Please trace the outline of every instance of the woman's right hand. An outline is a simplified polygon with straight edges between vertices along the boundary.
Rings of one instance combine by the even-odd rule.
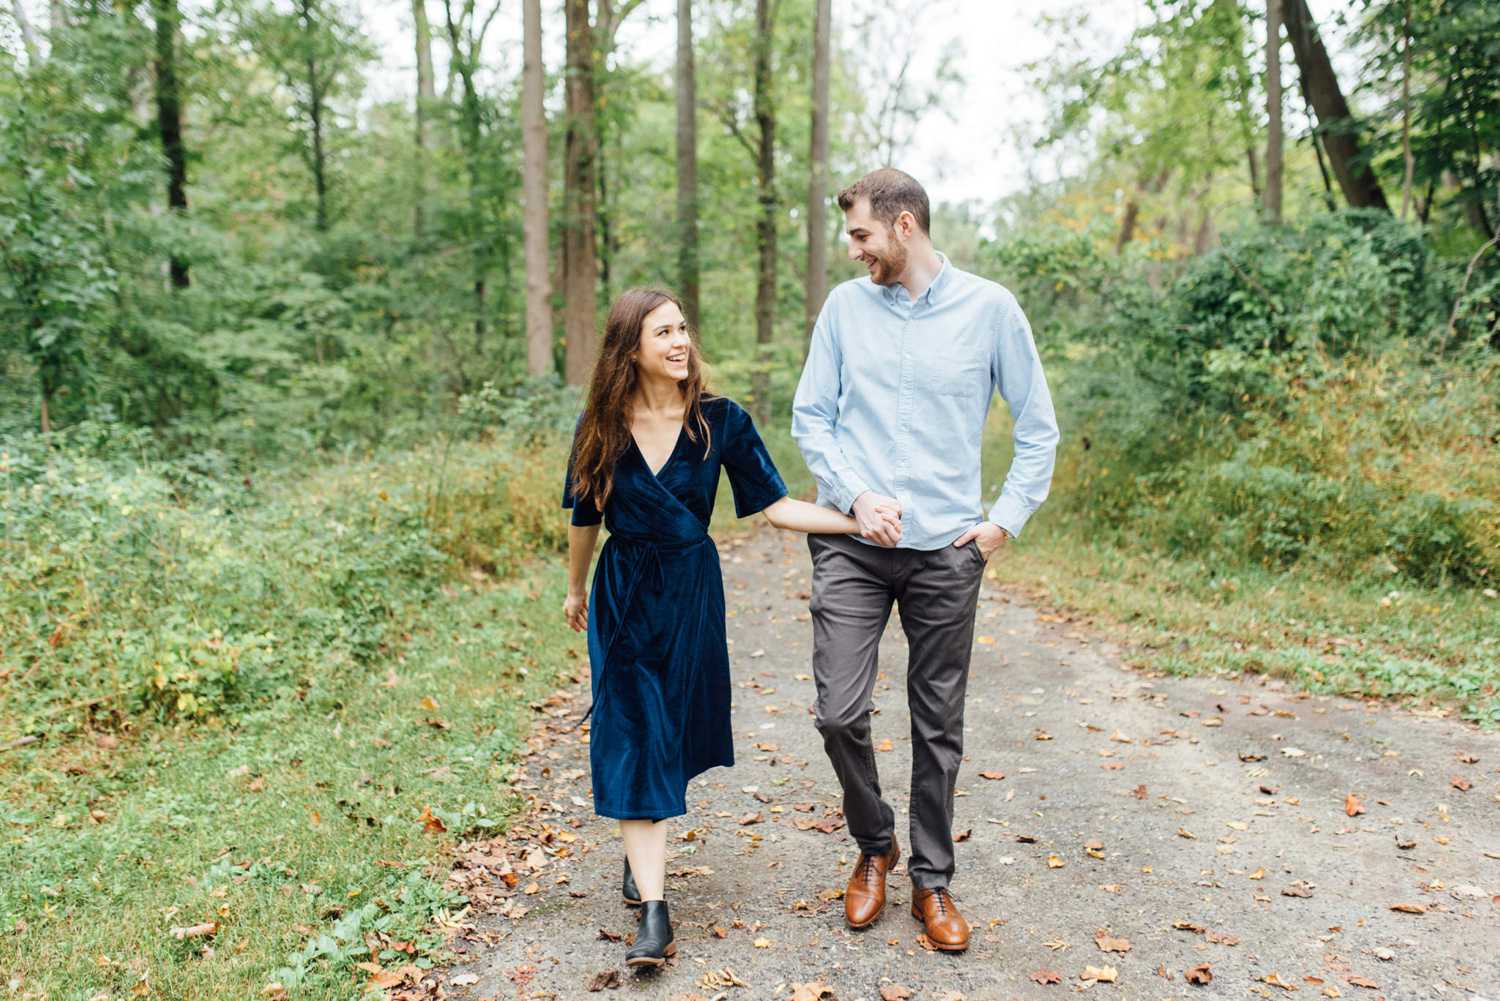
[[[567,625],[576,632],[583,632],[587,630],[588,612],[588,603],[587,594],[571,592],[566,597],[563,611]]]

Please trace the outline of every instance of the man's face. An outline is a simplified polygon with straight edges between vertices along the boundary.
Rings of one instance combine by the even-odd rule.
[[[857,260],[865,264],[874,283],[884,286],[896,285],[908,264],[908,250],[901,230],[902,218],[898,217],[896,227],[888,226],[871,214],[868,199],[861,198],[852,205],[846,213],[846,230],[849,242],[848,255],[850,260]]]

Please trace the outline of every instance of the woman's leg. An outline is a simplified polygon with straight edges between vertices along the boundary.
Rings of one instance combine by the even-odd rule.
[[[634,879],[643,901],[664,900],[664,887],[666,852],[667,826],[664,821],[634,820],[621,820],[620,827],[623,841]]]

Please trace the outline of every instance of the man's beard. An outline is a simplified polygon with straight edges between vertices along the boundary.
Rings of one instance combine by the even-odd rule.
[[[871,255],[876,265],[871,271],[871,279],[875,284],[888,287],[898,283],[901,274],[905,271],[908,261],[909,255],[905,247],[892,242],[887,256]]]

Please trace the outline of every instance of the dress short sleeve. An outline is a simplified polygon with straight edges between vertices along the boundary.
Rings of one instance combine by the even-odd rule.
[[[581,499],[576,496],[573,474],[574,462],[576,455],[576,446],[574,452],[570,454],[566,469],[562,505],[563,509],[572,509],[571,525],[585,527],[599,524],[602,520],[602,515],[591,496]]]
[[[758,512],[787,495],[788,491],[748,413],[734,401],[726,401],[727,411],[720,448],[721,462],[729,477],[735,504],[736,516],[743,518]]]

